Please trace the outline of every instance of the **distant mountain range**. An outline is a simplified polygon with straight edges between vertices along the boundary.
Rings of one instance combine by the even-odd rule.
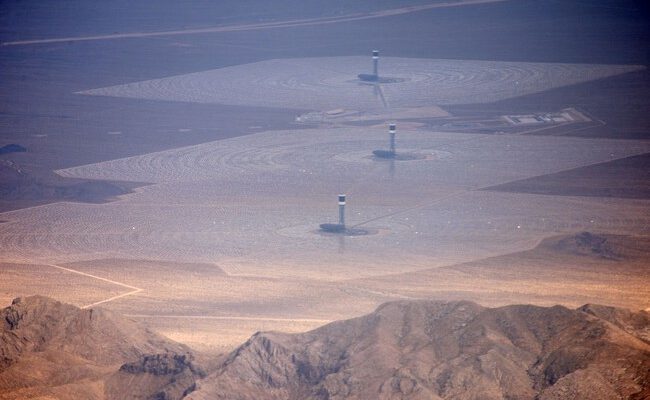
[[[650,397],[650,313],[588,304],[575,310],[560,306],[542,307],[523,305],[487,308],[471,302],[403,301],[386,303],[367,316],[333,323],[303,334],[258,333],[210,368],[209,374],[199,366],[201,357],[182,345],[163,338],[131,320],[100,309],[81,309],[43,297],[35,296],[16,300],[2,311],[0,339],[0,399],[38,398],[81,399],[364,399],[646,399]]]

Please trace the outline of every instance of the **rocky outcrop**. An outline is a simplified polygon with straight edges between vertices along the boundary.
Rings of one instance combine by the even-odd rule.
[[[587,232],[582,232],[575,235],[564,238],[558,241],[555,245],[555,249],[564,252],[581,255],[586,255],[614,260],[618,260],[623,258],[622,254],[609,242],[607,237]]]
[[[134,398],[164,400],[181,399],[196,389],[196,380],[205,376],[203,370],[195,364],[192,354],[161,353],[144,355],[136,361],[122,365],[117,373],[106,382],[106,391],[108,399],[115,399]]]
[[[11,306],[0,311],[0,399],[51,396],[55,398],[82,398],[113,399],[142,398],[179,399],[193,390],[196,380],[205,375],[195,363],[193,355],[189,348],[158,335],[136,322],[100,308],[83,309],[40,296],[14,299]]]
[[[179,374],[188,370],[197,374],[202,374],[201,370],[192,364],[192,356],[189,354],[175,354],[166,353],[160,354],[145,355],[135,362],[127,363],[120,367],[120,371],[133,374],[144,373],[152,374],[157,376],[172,375]]]

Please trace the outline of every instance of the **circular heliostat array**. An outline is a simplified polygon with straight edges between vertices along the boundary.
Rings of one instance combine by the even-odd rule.
[[[650,151],[650,145],[639,141],[593,140],[581,138],[528,135],[468,135],[453,133],[400,130],[397,152],[428,154],[432,159],[398,163],[373,161],[372,149],[388,147],[385,126],[272,131],[61,170],[57,174],[74,178],[148,182],[153,183],[115,202],[104,205],[61,203],[4,213],[0,231],[3,238],[0,249],[9,258],[36,258],[56,254],[66,260],[90,257],[160,259],[208,261],[238,258],[252,266],[293,257],[315,263],[323,261],[336,249],[338,238],[317,233],[320,224],[338,222],[336,194],[347,193],[346,224],[378,234],[344,237],[350,252],[354,251],[370,264],[385,262],[388,269],[395,260],[391,248],[398,247],[406,253],[436,257],[475,249],[477,239],[485,243],[484,254],[511,250],[514,242],[529,242],[543,234],[581,230],[647,233],[648,218],[639,218],[641,204],[620,207],[598,200],[579,200],[593,203],[593,207],[576,207],[575,197],[533,195],[477,190],[505,183],[610,160],[613,154],[623,157]]]
[[[385,57],[381,59],[380,76],[386,77],[375,83],[364,82],[358,79],[357,74],[370,71],[372,61],[367,57],[339,57],[272,60],[91,90],[79,92],[83,94],[176,101],[324,110],[338,108],[364,110],[387,107],[418,107],[432,105],[479,103],[491,102],[627,72],[642,68],[638,66],[532,63],[485,61],[417,59]]]

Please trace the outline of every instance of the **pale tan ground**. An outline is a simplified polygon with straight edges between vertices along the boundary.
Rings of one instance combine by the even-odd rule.
[[[440,268],[353,280],[328,280],[317,277],[302,279],[267,278],[256,276],[229,276],[215,265],[129,260],[100,260],[66,264],[67,268],[142,288],[141,292],[101,305],[138,320],[143,320],[156,331],[199,350],[211,352],[224,352],[243,342],[257,331],[303,332],[335,320],[354,317],[371,311],[378,305],[388,300],[429,298],[438,299],[467,299],[489,306],[519,303],[546,305],[561,304],[572,307],[588,303],[607,304],[636,310],[650,308],[650,237],[610,237],[610,241],[625,255],[621,260],[611,260],[592,255],[574,254],[552,248],[558,238],[550,238],[531,250]],[[5,271],[10,271],[11,281],[1,280],[3,301],[6,305],[15,292],[11,288],[22,287],[21,295],[40,293],[47,289],[52,297],[81,306],[124,291],[121,287],[75,274],[66,273],[47,266],[20,266],[4,264]]]
[[[168,337],[173,340],[183,343],[199,351],[210,353],[229,352],[235,347],[243,343],[254,333],[260,331],[277,331],[289,333],[298,333],[308,331],[323,325],[328,322],[315,320],[311,321],[295,320],[256,320],[210,319],[186,317],[174,318],[153,317],[142,317],[136,318],[142,320],[153,330]],[[188,326],[193,327],[188,330]]]
[[[509,304],[534,304],[547,306],[561,304],[571,307],[577,307],[589,303],[604,304],[636,310],[650,308],[650,237],[609,238],[609,242],[615,242],[629,255],[619,260],[613,260],[591,255],[582,255],[559,252],[551,246],[558,238],[549,238],[534,249],[447,267],[355,281],[363,288],[409,298],[465,299],[473,300],[488,306],[499,306]]]
[[[69,272],[46,265],[0,263],[1,278],[0,283],[0,302],[3,307],[9,305],[14,298],[19,297],[39,294],[57,299],[63,299],[67,302],[81,306],[89,304],[121,294],[128,291],[128,289],[96,279]]]

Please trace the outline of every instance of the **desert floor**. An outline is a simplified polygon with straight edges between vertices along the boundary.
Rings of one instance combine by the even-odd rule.
[[[136,189],[108,202],[39,201],[29,196],[13,201],[0,216],[0,304],[22,295],[45,294],[83,307],[105,307],[144,321],[161,333],[202,350],[223,351],[241,342],[257,330],[304,331],[337,319],[362,315],[385,301],[398,298],[463,298],[489,305],[520,303],[579,305],[593,302],[637,309],[650,309],[650,261],[647,165],[650,151],[644,107],[649,78],[644,58],[629,50],[610,60],[600,53],[563,52],[530,53],[511,44],[510,53],[479,53],[480,41],[462,53],[445,42],[434,52],[425,52],[414,38],[424,33],[414,30],[387,32],[379,72],[392,80],[377,85],[360,82],[356,76],[372,67],[367,49],[379,44],[374,24],[386,17],[403,26],[423,26],[437,30],[431,23],[442,13],[452,21],[465,21],[467,10],[456,6],[377,17],[317,25],[183,34],[19,43],[7,33],[0,54],[4,63],[2,139],[24,144],[30,151],[6,155],[3,163],[30,171],[54,171],[61,180],[126,182]],[[319,233],[318,224],[337,221],[336,195],[347,194],[347,225],[367,230],[367,236],[338,236]],[[609,256],[558,245],[558,241],[584,231],[605,236],[613,251]],[[535,13],[510,2],[472,5],[518,27]],[[371,151],[388,148],[388,122],[397,122],[397,150],[406,160],[377,160]],[[497,40],[506,33],[490,25],[486,27]],[[260,34],[278,46],[266,48],[259,42]],[[543,33],[546,21],[532,28],[531,35]],[[514,13],[522,17],[516,25],[506,17]],[[319,48],[309,37],[325,36]],[[346,42],[349,27],[358,34]]]

